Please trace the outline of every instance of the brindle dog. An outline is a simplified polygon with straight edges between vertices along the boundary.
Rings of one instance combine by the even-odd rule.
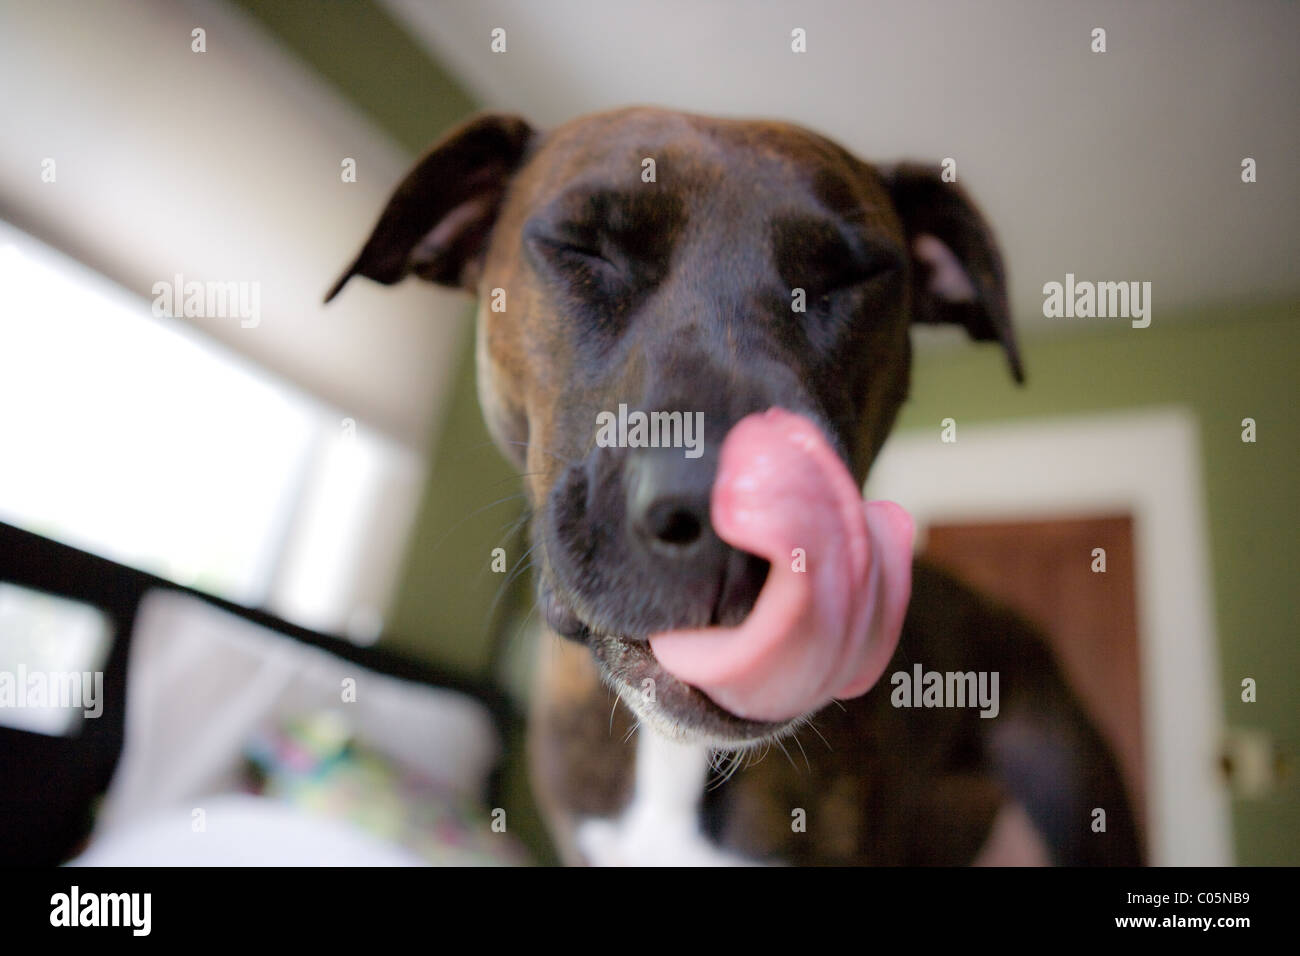
[[[974,339],[999,341],[1017,381],[1022,379],[1000,257],[989,228],[962,190],[921,165],[872,166],[819,135],[786,123],[721,120],[644,107],[581,118],[544,133],[515,117],[489,114],[468,122],[431,149],[398,187],[369,239],[329,296],[356,274],[391,285],[409,274],[479,294],[478,385],[488,427],[504,453],[525,472],[539,566],[538,591],[549,629],[572,643],[545,636],[531,725],[531,762],[537,794],[566,859],[585,858],[574,837],[582,820],[617,818],[637,787],[629,729],[731,750],[768,746],[797,728],[740,719],[659,668],[645,638],[662,629],[740,622],[762,586],[768,565],[719,541],[709,522],[709,496],[720,443],[738,419],[776,405],[818,422],[857,481],[863,482],[908,392],[912,323],[956,323]],[[694,798],[702,837],[729,857],[784,863],[949,864],[1008,859],[1083,864],[1139,862],[1134,819],[1114,760],[1030,626],[919,562],[906,626],[890,670],[999,671],[1002,700],[995,720],[968,708],[893,708],[888,685],[810,716],[807,753],[755,761]],[[706,453],[601,447],[594,440],[597,414],[624,404],[637,409],[704,411]],[[1106,810],[1106,832],[1093,832],[1094,807]],[[794,289],[805,290],[806,311],[791,309]],[[611,687],[626,705],[611,715]]]

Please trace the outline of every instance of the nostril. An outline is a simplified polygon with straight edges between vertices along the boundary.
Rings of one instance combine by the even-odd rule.
[[[639,543],[682,567],[687,563],[699,564],[718,542],[710,526],[711,494],[715,468],[711,458],[688,459],[674,448],[639,449],[625,458],[623,475],[626,497],[626,513],[628,531]],[[669,566],[661,565],[658,570],[663,571]]]
[[[677,548],[686,548],[694,544],[703,534],[703,523],[699,515],[693,510],[679,502],[668,501],[654,503],[646,514],[646,528],[656,541]]]

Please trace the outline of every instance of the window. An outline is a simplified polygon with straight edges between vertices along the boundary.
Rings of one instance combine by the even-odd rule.
[[[113,627],[103,613],[91,606],[0,581],[0,725],[51,735],[73,735],[79,728],[82,717],[99,717],[103,710],[103,666],[109,650]]]
[[[351,623],[366,640],[378,636],[378,614],[392,580],[358,580],[357,554],[374,556],[377,544],[366,537],[382,531],[380,566],[394,572],[423,473],[420,461],[410,450],[374,435],[347,417],[208,339],[181,319],[154,317],[150,303],[7,225],[0,222],[0,520],[245,604],[267,606],[312,627],[345,631]],[[394,517],[393,494],[405,504]],[[370,519],[382,510],[379,532]]]

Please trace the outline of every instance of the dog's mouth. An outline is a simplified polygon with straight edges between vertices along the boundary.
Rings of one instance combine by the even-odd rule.
[[[630,637],[592,626],[575,611],[571,602],[557,595],[555,588],[543,579],[538,596],[539,609],[551,630],[562,637],[588,645],[604,679],[642,723],[673,739],[705,743],[718,749],[742,750],[785,735],[802,723],[801,718],[773,721],[747,719],[719,705],[702,691],[669,673],[658,661],[646,637]],[[738,625],[749,614],[767,576],[768,561],[736,551],[727,573],[719,583],[709,627],[728,627]]]
[[[642,723],[673,739],[704,742],[716,748],[732,750],[746,749],[767,740],[783,736],[801,722],[800,718],[781,721],[748,720],[720,706],[700,690],[678,679],[663,668],[646,642],[605,636],[591,642],[592,651],[611,685]]]
[[[864,502],[855,482],[819,427],[801,415],[773,409],[741,420],[725,437],[710,502],[711,531],[732,550],[725,571],[715,581],[679,580],[681,600],[665,599],[661,581],[619,577],[620,588],[604,587],[601,601],[582,595],[570,601],[543,586],[546,619],[555,631],[588,644],[609,683],[642,720],[675,738],[709,739],[722,746],[743,746],[779,735],[834,699],[862,695],[881,677],[897,643],[910,590],[912,519],[890,502]],[[658,617],[632,616],[640,630],[609,625],[610,596],[620,594],[658,611]],[[752,562],[767,562],[767,573],[755,576]]]

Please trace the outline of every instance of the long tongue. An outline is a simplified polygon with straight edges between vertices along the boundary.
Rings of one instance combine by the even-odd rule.
[[[850,474],[816,425],[800,415],[775,408],[743,418],[726,436],[712,494],[710,518],[719,537],[736,548],[767,558],[772,569],[752,611],[739,627],[673,630],[650,636],[650,647],[663,668],[735,715],[754,720],[781,721],[815,710],[832,700],[856,697],[870,689],[883,673],[897,645],[911,588],[912,519],[899,505],[885,501],[864,502]]]

